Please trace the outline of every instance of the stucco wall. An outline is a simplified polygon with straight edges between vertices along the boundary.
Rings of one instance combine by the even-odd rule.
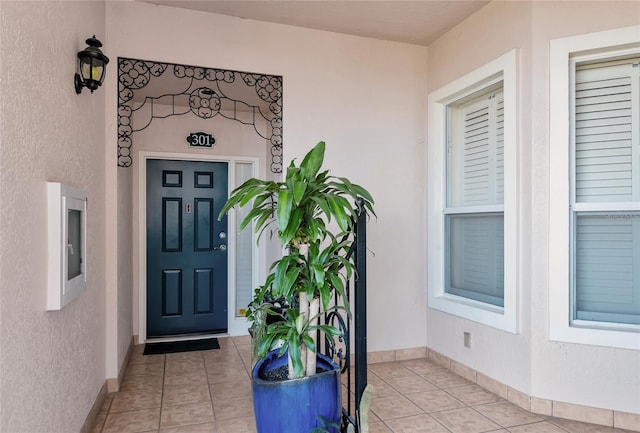
[[[118,193],[118,241],[119,251],[118,258],[117,315],[118,319],[115,331],[118,337],[117,342],[118,375],[122,373],[126,356],[134,334],[134,296],[133,291],[134,261],[133,248],[134,232],[131,222],[133,217],[132,210],[132,189],[133,177],[130,170],[119,170],[117,179]]]
[[[2,2],[0,18],[0,82],[2,94],[0,98],[1,139],[0,200],[3,204],[0,210],[0,242],[3,251],[0,263],[0,355],[1,359],[0,378],[0,430],[4,432],[78,432],[105,380],[104,248],[105,244],[104,189],[104,159],[105,95],[101,88],[92,95],[86,90],[80,95],[74,94],[73,79],[77,61],[76,53],[86,47],[84,40],[94,34],[100,39],[104,39],[105,11],[103,2],[44,2]],[[85,292],[61,311],[46,312],[47,258],[47,208],[46,181],[63,182],[85,190],[88,196],[87,285]]]
[[[514,48],[518,50],[519,83],[518,88],[519,107],[518,210],[519,232],[518,263],[519,333],[514,335],[430,309],[427,316],[427,340],[428,346],[494,379],[534,397],[635,413],[640,413],[640,353],[634,351],[554,342],[549,341],[548,279],[549,141],[549,41],[555,38],[638,24],[640,20],[640,4],[636,2],[492,2],[429,46],[428,88],[430,92],[468,73]],[[463,331],[472,333],[472,349],[463,347]]]
[[[416,46],[382,41],[132,2],[107,2],[107,23],[110,53],[118,56],[281,75],[284,83],[284,161],[301,156],[320,139],[327,142],[326,166],[335,175],[346,176],[368,188],[376,199],[377,218],[369,226],[369,260],[369,349],[374,351],[425,346],[426,303],[424,265],[424,192],[425,166],[424,133],[426,74],[426,48]],[[107,120],[116,118],[115,80],[108,81]],[[106,137],[115,141],[115,125],[109,125]],[[109,255],[117,255],[117,248],[109,246]]]
[[[531,311],[535,322],[531,329],[532,347],[532,393],[543,398],[636,413],[640,414],[640,352],[636,351],[549,341],[548,294],[551,289],[548,285],[548,250],[554,246],[548,244],[548,218],[549,182],[549,41],[553,39],[640,24],[640,3],[636,2],[545,2],[535,2],[533,6],[533,40],[532,73],[535,78],[532,82],[532,196],[531,209],[533,214],[530,231],[534,240],[530,254],[532,272],[531,285],[529,289],[532,293]]]

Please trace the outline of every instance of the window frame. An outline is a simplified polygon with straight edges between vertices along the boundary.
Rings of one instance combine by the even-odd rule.
[[[518,132],[518,51],[513,49],[492,61],[436,90],[428,95],[429,116],[428,121],[428,201],[428,219],[427,224],[428,240],[427,257],[428,281],[428,307],[515,334],[519,333],[518,318],[518,218],[517,193],[519,184],[517,174]],[[447,139],[447,115],[448,105],[495,85],[502,80],[504,94],[504,203],[503,207],[504,223],[504,307],[478,301],[446,292],[446,256],[447,250],[445,224],[447,205],[447,159],[446,155]],[[472,211],[483,213],[482,205]],[[483,210],[496,210],[496,206],[492,205]]]
[[[607,322],[574,319],[573,266],[574,259],[572,228],[572,220],[581,210],[582,206],[573,206],[574,176],[573,122],[571,117],[574,97],[572,84],[575,72],[575,58],[616,57],[621,51],[630,50],[640,52],[640,25],[624,28],[552,40],[550,44],[549,121],[549,242],[549,278],[548,282],[549,300],[550,340],[640,350],[640,326]],[[601,209],[614,212],[616,207],[604,204]],[[593,209],[599,207],[591,205],[586,209]]]

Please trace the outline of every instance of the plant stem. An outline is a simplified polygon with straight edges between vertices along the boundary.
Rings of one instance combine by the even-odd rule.
[[[299,311],[300,315],[304,317],[305,324],[309,317],[309,312],[310,306],[307,293],[302,291],[299,296],[299,304],[300,302]],[[307,366],[307,350],[306,345],[302,342],[300,349],[300,355],[303,368]],[[308,373],[305,369],[303,372],[303,377],[308,375]]]
[[[311,302],[309,308],[309,317],[311,317],[313,322],[310,326],[316,326],[319,321],[320,301],[319,297],[314,297]],[[316,374],[316,353],[308,348],[306,348],[307,355],[306,364],[306,375],[309,376]],[[315,346],[318,350],[317,337],[317,331],[311,331],[309,335],[313,340]]]

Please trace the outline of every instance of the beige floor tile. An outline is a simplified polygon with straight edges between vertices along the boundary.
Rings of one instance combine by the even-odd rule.
[[[254,412],[253,402],[251,398],[241,397],[243,398],[231,399],[221,399],[213,403],[215,419],[218,421],[239,418],[244,418],[253,416]]]
[[[374,398],[384,398],[392,396],[400,395],[399,392],[392,387],[386,382],[379,378],[375,377],[368,377],[368,385],[371,385],[373,389],[373,394]]]
[[[396,377],[385,379],[386,384],[387,383],[401,394],[406,394],[425,391],[438,389],[437,387],[424,379],[420,377],[414,376],[403,376],[401,377]]]
[[[256,433],[256,429],[255,420],[253,416],[251,417],[234,419],[232,420],[223,420],[216,423],[216,433]]]
[[[419,375],[424,375],[436,373],[446,372],[447,370],[443,367],[433,362],[426,359],[419,359],[417,360],[405,361],[400,364]]]
[[[406,376],[417,376],[412,371],[405,367],[401,364],[396,362],[388,363],[374,364],[369,366],[369,370],[374,374],[382,379],[392,378]]]
[[[173,427],[165,429],[161,429],[158,433],[217,433],[216,424],[214,423],[202,423],[204,424],[189,425],[185,426]]]
[[[182,386],[207,384],[207,376],[204,372],[200,371],[196,371],[192,372],[187,372],[179,374],[166,374],[164,378],[164,387],[172,386]]]
[[[461,386],[471,385],[473,383],[457,375],[448,371],[440,372],[424,375],[422,377],[439,388],[443,389]]]
[[[386,421],[387,426],[390,427],[393,433],[449,433],[447,429],[445,428],[432,417],[429,415],[425,414],[416,416],[390,420]]]
[[[249,374],[243,369],[234,369],[226,372],[222,371],[212,372],[208,372],[207,377],[209,384],[215,384],[223,382],[240,381],[245,381],[250,380]]]
[[[500,397],[486,390],[478,385],[469,385],[465,386],[447,388],[446,391],[462,402],[470,406],[495,402],[502,401]]]
[[[245,380],[240,380],[216,383],[210,385],[211,394],[214,402],[221,399],[238,398],[242,397],[249,398],[251,397],[251,382],[247,379]]]
[[[382,420],[387,420],[421,414],[424,412],[421,409],[406,398],[400,395],[396,396],[378,399],[374,398],[371,405],[371,411]]]
[[[548,422],[544,421],[540,422],[531,424],[508,428],[511,433],[566,433],[566,431]]]
[[[110,413],[156,408],[160,407],[162,399],[162,392],[160,391],[151,392],[145,391],[139,391],[129,392],[125,391],[116,393],[110,408]]]
[[[370,433],[394,433],[382,422],[376,422],[374,423],[370,423]]]
[[[160,408],[136,411],[113,413],[108,414],[102,433],[135,433],[151,431],[159,428],[160,420]]]
[[[165,386],[162,401],[162,406],[171,406],[190,403],[210,402],[210,398],[209,389],[207,383],[204,382],[198,385],[172,386]]]
[[[236,346],[247,345],[251,345],[252,343],[251,337],[249,335],[245,336],[233,337],[232,338],[233,341]]]
[[[167,359],[165,366],[166,374],[181,374],[193,372],[204,373],[205,371],[205,365],[202,359],[186,359],[179,359],[171,360]]]
[[[125,378],[136,376],[162,376],[164,373],[164,363],[145,363],[141,364],[132,364],[128,366]]]
[[[166,362],[187,362],[194,361],[198,362],[203,360],[203,355],[204,351],[194,351],[190,352],[182,352],[170,353],[166,354]]]
[[[234,351],[233,352],[227,351],[215,351],[203,355],[203,359],[207,364],[218,363],[239,363],[242,358],[238,352]]]
[[[140,354],[138,355],[134,354],[129,361],[129,365],[144,364],[164,363],[166,355],[162,354],[150,355],[144,355]]]
[[[448,411],[434,413],[431,415],[453,433],[480,433],[495,430],[499,430],[500,426],[496,424],[473,409],[466,407],[467,408],[456,409]]]
[[[153,393],[158,392],[162,392],[162,376],[156,376],[155,379],[157,380],[139,381],[125,381],[120,387],[120,392],[137,392],[139,393],[144,392]],[[140,378],[144,378],[141,375]]]
[[[213,410],[210,402],[205,402],[203,403],[197,403],[163,407],[160,423],[161,428],[165,428],[193,424],[200,424],[214,421]]]
[[[244,366],[239,356],[233,356],[235,357],[214,358],[208,357],[204,358],[205,365],[208,372],[212,371],[229,370],[239,369],[240,370],[245,370]]]
[[[497,403],[486,404],[473,407],[477,410],[477,411],[498,424],[504,427],[510,427],[544,421],[543,419],[528,412],[508,402],[499,402]]]
[[[156,375],[154,376],[126,376],[120,387],[120,392],[147,392],[151,393],[159,391],[162,391],[163,381],[163,375]]]
[[[250,378],[250,338],[220,338],[220,350],[142,356],[143,344],[134,348],[120,392],[107,395],[90,433],[255,433]],[[481,432],[502,433],[628,433],[624,430],[531,414],[502,399],[497,395],[449,371],[427,358],[382,363],[369,366],[368,382],[374,389],[373,405],[369,413],[370,433],[477,433]],[[346,407],[347,387],[342,386],[343,403]],[[343,386],[348,380],[347,375],[342,375]],[[352,400],[355,378],[352,374]]]
[[[435,390],[431,391],[428,391],[407,395],[408,398],[425,412],[427,413],[431,413],[454,409],[465,407],[465,405],[461,402],[442,390]]]

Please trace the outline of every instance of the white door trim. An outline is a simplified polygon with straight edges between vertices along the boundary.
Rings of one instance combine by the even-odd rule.
[[[148,159],[162,159],[184,161],[195,161],[224,162],[228,163],[228,189],[230,193],[235,187],[235,163],[252,163],[254,167],[254,174],[259,173],[259,159],[254,157],[219,155],[203,155],[199,154],[140,151],[138,158],[139,164],[134,165],[138,172],[138,216],[137,220],[138,234],[137,254],[138,258],[138,267],[133,271],[138,273],[138,309],[138,343],[141,344],[147,341],[146,320],[147,316],[146,305],[146,268],[147,264],[146,243],[146,163]],[[223,335],[235,336],[248,334],[248,324],[245,317],[235,317],[236,281],[236,262],[235,255],[229,253],[228,262],[228,333]],[[228,220],[228,233],[237,233],[233,209]],[[228,235],[228,251],[236,251],[236,237]],[[256,261],[253,268],[253,279],[255,284],[260,267]],[[174,338],[162,338],[161,341],[172,341],[184,339],[184,336]],[[254,257],[259,257],[257,246]],[[135,244],[132,252],[136,254]],[[252,244],[256,245],[255,238]],[[204,338],[204,335],[197,338]]]

